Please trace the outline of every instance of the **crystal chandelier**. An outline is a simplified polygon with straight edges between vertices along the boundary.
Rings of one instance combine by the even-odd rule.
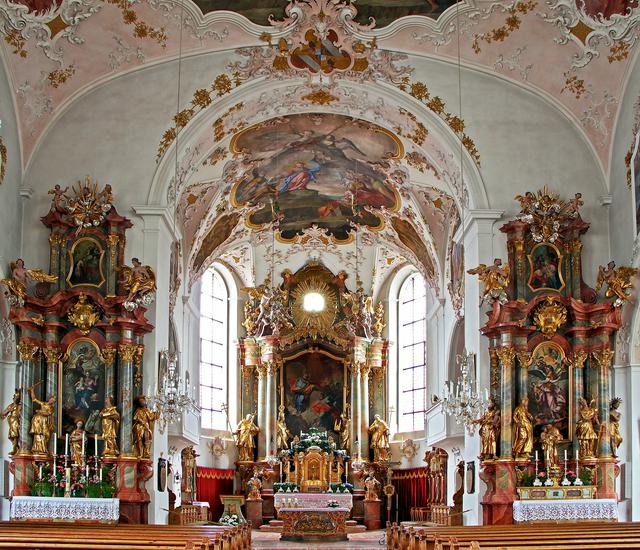
[[[484,413],[488,406],[488,397],[486,389],[484,398],[478,393],[477,384],[472,381],[469,375],[470,371],[475,365],[475,354],[464,351],[464,355],[457,355],[456,359],[462,375],[455,381],[445,383],[441,399],[441,405],[444,413],[455,418],[457,425],[463,424],[470,436],[476,432],[474,421]]]
[[[160,374],[156,394],[150,400],[151,407],[160,414],[158,421],[160,432],[164,433],[167,425],[177,423],[182,417],[183,412],[190,411],[198,412],[199,408],[192,394],[190,396],[188,385],[180,375],[176,353],[165,351],[160,351]]]

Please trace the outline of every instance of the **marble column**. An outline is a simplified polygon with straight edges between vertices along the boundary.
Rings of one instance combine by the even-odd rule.
[[[20,379],[16,386],[22,388],[21,399],[21,410],[20,441],[18,454],[25,455],[29,455],[31,451],[31,436],[29,432],[31,419],[34,407],[30,394],[29,389],[36,381],[35,379],[36,361],[39,351],[39,347],[25,341],[20,341],[17,345],[17,349],[21,365],[19,370],[20,374]]]
[[[573,370],[573,408],[571,412],[573,420],[574,429],[574,433],[568,435],[572,441],[573,455],[575,457],[579,449],[579,443],[575,435],[575,429],[579,416],[579,399],[584,396],[584,364],[587,358],[587,351],[579,350],[573,352],[573,353],[568,360]]]
[[[528,393],[528,369],[532,363],[532,353],[527,351],[519,351],[517,354],[518,363],[519,367],[518,372],[518,395],[520,399]]]
[[[277,378],[279,371],[277,361],[273,360],[267,363],[266,368],[266,423],[265,427],[266,431],[265,436],[265,458],[277,454],[277,443],[276,439],[277,427]]]
[[[350,455],[354,457],[360,457],[360,435],[359,430],[360,424],[359,417],[360,419],[359,398],[359,374],[360,366],[358,363],[352,362],[350,365],[351,392],[350,399],[351,421],[351,444]]]
[[[501,372],[501,394],[500,403],[501,419],[500,442],[500,458],[512,458],[512,412],[515,405],[513,391],[513,367],[516,354],[515,350],[510,347],[499,347],[496,351],[500,362]]]
[[[132,434],[133,406],[134,372],[134,359],[137,348],[136,344],[128,343],[119,345],[118,353],[119,359],[118,388],[118,402],[120,405],[121,423],[120,428],[120,453],[124,456],[129,456],[133,455]]]
[[[609,348],[605,348],[591,353],[596,362],[598,370],[598,409],[602,432],[606,436],[600,438],[596,455],[600,458],[610,458],[612,454],[611,450],[609,418],[610,392],[609,385],[609,372],[615,352]]]
[[[46,359],[46,388],[45,399],[48,399],[52,396],[57,396],[56,402],[54,404],[54,414],[53,418],[54,426],[54,433],[58,430],[57,426],[58,412],[62,396],[58,394],[58,384],[59,362],[62,354],[57,348],[51,347],[42,348],[42,351]],[[49,448],[52,453],[53,450],[53,437],[52,439]]]
[[[369,418],[369,379],[370,367],[366,365],[361,365],[359,381],[360,405],[360,417],[359,419],[361,439],[360,440],[362,451],[367,456],[369,456],[369,433],[368,431],[370,423]]]
[[[102,349],[101,353],[104,360],[105,368],[105,396],[111,396],[116,404],[116,387],[115,364],[115,360],[117,352],[117,348],[109,346]]]
[[[268,429],[267,410],[267,394],[266,390],[267,380],[267,369],[266,365],[262,364],[255,367],[258,377],[258,389],[257,412],[257,424],[260,429],[258,436],[258,443],[257,448],[258,456],[258,460],[262,460],[266,458],[267,442],[266,437]]]

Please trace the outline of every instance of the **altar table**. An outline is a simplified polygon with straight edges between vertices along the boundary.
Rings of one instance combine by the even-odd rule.
[[[326,508],[329,501],[335,501],[340,508],[346,508],[351,511],[353,504],[353,498],[351,493],[299,493],[277,492],[274,495],[274,507],[278,510],[284,506],[285,501],[292,499],[297,499],[299,507],[322,509]]]
[[[296,541],[324,541],[328,542],[348,540],[346,526],[346,522],[350,514],[350,508],[298,508],[280,508],[279,517],[283,522],[281,540]]]
[[[583,499],[549,500],[521,500],[513,502],[513,518],[515,522],[534,522],[539,521],[543,522],[556,521],[592,521],[596,520],[613,521],[618,521],[618,507],[616,499]]]
[[[10,515],[10,520],[24,520],[89,521],[117,523],[119,519],[119,498],[84,498],[62,497],[17,496],[11,498]]]

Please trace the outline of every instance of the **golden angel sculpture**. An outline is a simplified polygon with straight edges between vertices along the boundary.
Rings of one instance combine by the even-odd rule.
[[[254,414],[247,414],[246,417],[239,422],[237,427],[233,434],[237,436],[236,443],[238,450],[238,460],[242,462],[250,461],[254,461],[253,451],[255,444],[254,438],[258,434],[260,430],[254,422]]]
[[[30,431],[32,435],[32,443],[31,452],[35,455],[47,455],[50,438],[54,431],[53,425],[54,405],[56,401],[56,396],[54,395],[44,402],[37,399],[32,386],[29,390],[33,404],[39,407],[34,413],[31,420]]]
[[[108,457],[117,457],[119,453],[117,440],[121,418],[117,409],[113,404],[112,397],[108,396],[105,399],[105,407],[100,411],[102,438],[104,442],[104,447],[103,456]]]
[[[623,440],[620,429],[621,414],[618,409],[623,400],[618,397],[614,397],[610,403],[609,417],[610,441],[612,455],[617,456],[617,450]]]
[[[555,425],[545,425],[540,435],[540,440],[547,469],[548,468],[557,468],[559,465],[557,445],[562,441],[562,436]]]
[[[154,273],[150,266],[146,265],[142,265],[138,258],[132,258],[132,267],[123,266],[119,269],[123,274],[121,281],[122,286],[128,293],[124,303],[126,309],[131,311],[137,308],[140,304],[145,305],[149,305],[155,297],[156,285],[156,278]]]
[[[475,268],[468,270],[467,273],[473,275],[478,275],[480,281],[484,286],[483,292],[480,303],[481,306],[487,297],[493,301],[497,300],[501,303],[505,303],[508,299],[506,291],[510,281],[510,270],[509,265],[502,266],[502,260],[496,258],[490,267],[485,264],[481,264]]]
[[[388,460],[389,456],[389,439],[390,431],[386,422],[381,418],[379,414],[376,414],[368,430],[371,437],[370,442],[370,447],[373,451],[374,455],[374,461]]]
[[[375,308],[374,317],[372,328],[373,336],[380,338],[386,325],[384,321],[385,314],[383,302],[378,302]]]
[[[7,288],[9,303],[21,307],[24,305],[24,299],[27,293],[27,287],[28,281],[45,282],[51,283],[57,281],[57,276],[50,275],[39,269],[26,269],[23,260],[20,258],[15,261],[10,263],[11,274],[9,278],[2,279],[0,282]]]
[[[248,293],[251,300],[245,307],[245,322],[243,323],[248,335],[257,336],[263,336],[268,330],[273,336],[278,336],[285,331],[294,327],[289,310],[289,291],[285,288],[271,287],[268,280],[257,287],[249,287],[241,289]],[[253,304],[258,301],[257,307]]]
[[[632,280],[632,278],[638,275],[639,271],[637,268],[623,266],[616,268],[614,261],[607,263],[607,267],[601,266],[599,268],[598,275],[596,281],[596,291],[600,291],[604,283],[608,284],[605,294],[605,298],[615,298],[614,303],[615,308],[621,306],[630,296],[631,290],[634,286]]]
[[[528,397],[525,396],[514,410],[512,417],[513,443],[512,449],[516,459],[529,459],[533,448],[533,417],[528,410]]]
[[[579,443],[580,459],[595,458],[596,445],[598,437],[596,427],[599,425],[598,412],[595,402],[594,398],[589,403],[581,396],[578,403],[579,417],[576,428],[576,437]]]
[[[136,456],[143,459],[151,459],[151,448],[155,423],[160,416],[159,412],[150,410],[147,405],[145,396],[140,396],[137,401],[137,407],[133,416],[132,432],[133,446]]]
[[[500,428],[500,412],[495,403],[493,396],[490,396],[489,405],[485,413],[472,423],[479,425],[479,432],[481,443],[480,458],[483,460],[490,460],[495,458],[497,454],[497,443],[499,438]]]
[[[277,450],[286,449],[288,446],[288,442],[292,435],[289,431],[286,425],[285,416],[285,405],[280,405],[278,409],[279,410],[277,422]]]
[[[9,455],[15,455],[19,449],[20,433],[20,428],[21,424],[20,420],[21,410],[21,394],[20,390],[16,390],[11,403],[0,414],[0,418],[7,419],[9,430],[8,437],[11,442],[13,447]]]
[[[347,402],[345,409],[334,423],[334,431],[340,434],[340,447],[350,453],[351,448],[351,427],[350,408],[350,404]]]

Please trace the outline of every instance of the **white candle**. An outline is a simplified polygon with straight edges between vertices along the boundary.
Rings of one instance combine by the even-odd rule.
[[[69,452],[69,435],[67,432],[65,435],[65,456],[68,456]]]
[[[99,479],[101,483],[103,480],[103,472],[101,467],[99,470]]]
[[[87,463],[85,470],[85,472],[87,480],[89,479],[89,466]]]
[[[580,461],[579,460],[579,448],[577,448],[576,451],[576,462]]]
[[[53,451],[54,457],[57,455],[57,433],[54,432],[53,436],[54,438],[54,453]]]
[[[485,400],[489,401],[489,393],[487,388],[485,388]]]
[[[94,455],[97,461],[98,455],[98,439],[97,434],[94,434],[95,449],[94,454]]]
[[[44,466],[40,465],[39,470],[39,479],[42,480],[43,476],[43,467]]]
[[[82,441],[81,456],[84,457],[85,455],[85,434],[83,431],[82,437]]]
[[[564,455],[564,459],[566,463],[567,460],[567,451],[565,448]]]
[[[535,460],[538,461],[538,452],[536,449],[535,454]]]

